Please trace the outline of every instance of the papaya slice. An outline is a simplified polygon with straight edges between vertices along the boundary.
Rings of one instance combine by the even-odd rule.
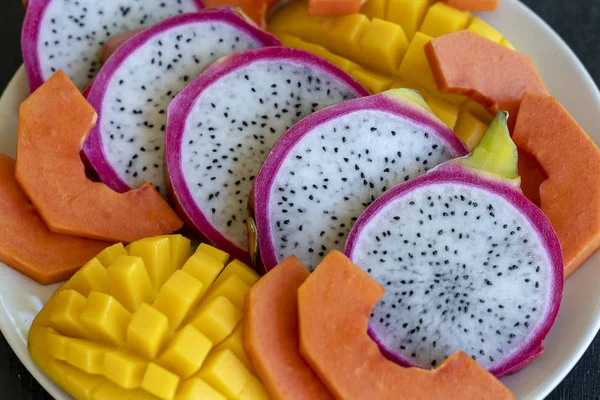
[[[465,11],[495,11],[498,6],[499,0],[442,0],[447,4],[454,8]]]
[[[545,173],[543,172],[535,158],[523,150],[518,150],[518,171],[521,178],[521,190],[526,197],[537,206],[540,207],[541,203],[539,190],[542,182],[546,179]]]
[[[358,13],[360,11],[362,4],[362,0],[308,0],[308,14],[312,16],[334,16],[354,13]]]
[[[493,115],[502,110],[508,111],[510,115],[508,124],[512,131],[522,97],[527,92],[547,95],[548,92],[537,70],[529,57],[500,45],[469,31],[464,30],[441,36],[434,39],[425,45],[425,52],[435,80],[438,90],[443,93],[465,95],[484,106]]]
[[[80,153],[83,142],[96,121],[96,113],[65,74],[60,70],[29,97],[20,107],[16,169],[16,179],[51,231],[66,234],[113,242],[130,242],[145,237],[171,233],[180,229],[184,224],[152,185],[146,184],[139,189],[120,194],[113,191],[104,184],[90,181],[86,176]]]
[[[369,315],[385,290],[365,272],[353,263],[340,252],[332,251],[298,290],[298,303],[300,334],[300,352],[337,399],[349,400],[379,399],[384,400],[408,399],[423,400],[443,399],[448,400],[479,399],[514,399],[513,394],[498,380],[463,352],[454,353],[434,370],[402,367],[388,360],[381,354],[377,345],[367,334]]]
[[[287,258],[255,284],[247,295],[244,319],[244,345],[248,356],[271,398],[275,400],[295,399],[316,400],[322,399],[333,400],[333,397],[302,357],[298,349],[298,333],[297,290],[310,274],[307,269],[294,255]]]
[[[532,155],[540,165],[548,177],[541,185],[539,189],[541,208],[550,221],[558,236],[563,254],[565,278],[569,276],[591,256],[600,246],[600,150],[557,99],[553,97],[527,93],[523,98],[513,136],[514,141],[520,149]],[[524,181],[529,177],[521,176]]]
[[[8,156],[0,155],[0,213],[2,217],[0,221],[0,261],[20,272],[41,284],[46,285],[63,281],[69,278],[86,262],[111,244],[105,242],[54,233],[49,230],[18,184],[14,176],[15,170],[15,161]]]

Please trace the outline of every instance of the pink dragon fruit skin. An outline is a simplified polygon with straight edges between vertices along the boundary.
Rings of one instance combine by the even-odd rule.
[[[255,65],[274,65],[280,62],[305,68],[309,66],[315,75],[321,74],[330,78],[334,85],[347,92],[353,97],[365,96],[369,93],[347,74],[338,68],[322,59],[305,51],[283,47],[266,47],[235,54],[222,58],[206,70],[171,102],[168,112],[167,137],[166,147],[169,197],[188,227],[205,240],[230,253],[233,257],[250,262],[246,244],[236,242],[225,236],[224,231],[226,227],[218,228],[208,220],[206,213],[201,210],[189,187],[194,184],[186,182],[182,164],[183,160],[182,153],[183,139],[186,132],[186,123],[193,113],[195,103],[216,83]],[[236,195],[224,196],[225,199],[233,199],[237,208],[238,202],[243,202],[243,211],[239,209],[237,221],[244,223],[249,188]],[[258,115],[274,113],[272,109],[263,109],[253,104],[250,108],[255,107]],[[269,153],[272,145],[260,144],[261,152]],[[312,98],[308,96],[297,101],[310,104]],[[253,166],[256,171],[245,171],[249,175],[257,172],[260,165]],[[232,106],[232,110],[238,110],[245,105]],[[276,131],[272,133],[278,138],[283,132]],[[291,123],[305,115],[305,113],[294,118]],[[233,113],[232,118],[237,118],[237,114]],[[216,205],[217,210],[222,206]],[[223,148],[230,147],[224,144]],[[239,159],[244,159],[243,154]],[[222,202],[220,197],[218,202]]]
[[[99,54],[105,41],[115,35],[134,29],[146,27],[179,13],[200,11],[204,6],[201,0],[185,0],[177,5],[167,4],[168,8],[160,5],[171,2],[162,0],[146,0],[144,6],[151,10],[142,19],[137,16],[144,11],[134,12],[128,11],[120,18],[110,19],[111,12],[120,7],[126,11],[134,7],[140,7],[138,2],[107,0],[100,2],[93,0],[81,0],[67,4],[60,4],[61,0],[31,0],[26,3],[27,11],[22,30],[21,42],[24,64],[32,92],[48,79],[55,71],[62,68],[82,91],[99,69]],[[68,41],[64,49],[56,49],[56,52],[49,55],[54,60],[59,60],[62,52],[74,51],[75,46],[88,40],[87,50],[77,49],[88,52],[75,64],[73,56],[69,61],[57,61],[54,67],[45,71],[44,65],[50,61],[41,58],[45,47],[59,46]],[[65,10],[76,5],[83,9],[75,14],[80,17],[81,21],[70,20],[72,16],[65,15]],[[102,32],[96,36],[91,33],[97,30],[84,24],[88,21],[99,22]],[[94,10],[106,17],[101,21],[98,15],[88,16]],[[65,32],[63,28],[67,24],[74,32]],[[103,24],[110,27],[111,31],[102,28]],[[64,17],[65,22],[57,18],[60,16]],[[74,73],[79,66],[80,74]],[[84,57],[90,58],[83,61]]]
[[[466,347],[461,348],[498,377],[517,372],[543,352],[542,343],[556,319],[563,293],[563,261],[557,236],[544,214],[521,193],[518,179],[506,179],[474,169],[459,160],[444,163],[424,175],[392,188],[369,206],[355,224],[348,238],[345,253],[355,262],[381,281],[388,291],[374,310],[368,331],[386,357],[404,366],[418,366],[424,368],[437,365],[455,349],[451,347],[443,351],[430,348],[434,339],[433,347],[451,344],[455,340]],[[462,248],[456,244],[456,235],[466,235],[475,225],[490,223],[491,227],[469,242],[465,247],[464,281],[476,289],[471,292],[462,287],[463,278],[459,264],[453,269],[455,258],[443,251],[457,249],[460,258]],[[425,248],[421,258],[429,257],[432,249],[451,262],[429,267],[439,273],[434,276],[423,264],[412,265],[418,258],[417,246],[413,252],[415,259],[406,264],[404,250],[409,252],[419,243],[431,242],[431,236],[440,241],[431,248]],[[483,221],[503,218],[503,209],[497,208],[473,207],[478,192],[488,197],[491,205],[495,198],[503,200],[510,206],[504,208],[523,220],[512,219],[517,228],[505,219],[509,226]],[[475,222],[465,221],[452,230],[451,239],[444,241],[449,234],[445,221],[462,215],[456,205],[466,206],[465,199],[455,197],[454,203],[448,200],[453,193],[464,193],[468,202],[469,218],[473,218],[473,209],[481,216]],[[386,231],[397,239],[398,246],[385,255],[373,254],[373,232]],[[431,230],[426,224],[414,227],[420,239],[414,237],[409,224],[412,207],[434,214]],[[487,234],[493,243],[487,258],[490,262],[479,268],[476,242],[485,242]],[[494,262],[493,254],[497,251],[503,258],[505,253],[521,261],[505,269],[504,259]],[[507,348],[499,347],[494,354],[482,349],[498,337]],[[450,295],[464,289],[470,303],[456,302],[463,297]],[[462,322],[454,336],[462,338],[443,337],[445,329],[453,329]],[[382,263],[388,271],[394,270],[398,281],[393,281],[390,274],[379,269],[376,263]],[[446,213],[445,219],[428,206],[429,199],[433,208],[439,205]],[[426,351],[431,364],[423,362],[420,351]],[[418,275],[410,275],[411,267],[420,267]],[[522,260],[534,260],[538,254],[537,267]],[[432,331],[430,320],[434,320],[438,331]],[[436,193],[445,193],[449,196],[436,199]],[[400,255],[398,263],[387,262]],[[391,214],[397,222],[388,224]],[[408,265],[406,274],[399,268]],[[522,234],[518,243],[512,240]],[[467,193],[475,193],[470,201]],[[421,305],[426,312],[419,315]],[[378,236],[383,244],[387,238]],[[410,239],[408,243],[401,241],[405,237]],[[533,307],[527,301],[540,305]],[[452,323],[446,322],[452,314]],[[450,210],[457,212],[448,216]]]
[[[140,185],[142,180],[153,183],[166,196],[166,187],[164,183],[163,160],[163,152],[159,150],[145,166],[149,170],[153,165],[156,169],[155,178],[143,176],[142,165],[137,164],[140,160],[131,160],[133,168],[138,168],[136,175],[140,175],[134,183],[131,174],[126,176],[131,180],[127,183],[122,176],[130,169],[125,170],[127,159],[118,165],[111,161],[107,153],[105,145],[108,140],[108,133],[103,132],[102,118],[107,118],[105,114],[105,101],[107,94],[107,89],[111,83],[120,72],[124,65],[133,59],[132,55],[137,51],[147,45],[152,45],[152,41],[161,35],[166,35],[173,30],[187,26],[207,24],[213,22],[223,24],[237,31],[248,40],[255,43],[255,47],[276,45],[280,44],[273,36],[245,22],[246,21],[229,7],[208,9],[199,13],[193,13],[176,16],[164,21],[141,32],[123,44],[109,59],[86,92],[87,99],[98,112],[98,123],[91,131],[83,147],[83,155],[87,162],[98,175],[102,181],[114,190],[120,192],[124,192]],[[144,146],[145,138],[141,129],[130,128],[127,134],[136,136],[136,146]],[[158,129],[162,125],[166,125],[166,114],[162,112],[160,116],[154,116],[162,121],[154,123],[154,129]],[[152,104],[145,110],[143,103],[140,108],[144,113],[152,115],[156,113]],[[182,82],[163,82],[162,85],[181,85]],[[212,62],[216,56],[204,54],[205,59]],[[187,63],[189,67],[197,68],[193,64]],[[127,106],[131,108],[133,103],[129,102]],[[139,97],[146,95],[140,91]],[[121,150],[125,145],[129,143],[122,143]],[[167,109],[168,102],[162,108]],[[201,68],[194,72],[199,73]],[[167,86],[164,91],[170,90]],[[189,79],[195,78],[193,74]],[[173,96],[177,93],[175,88]]]
[[[276,251],[273,235],[274,223],[271,213],[274,206],[272,187],[275,183],[275,178],[284,162],[294,162],[293,157],[288,155],[300,141],[329,122],[342,119],[347,115],[355,115],[358,119],[364,113],[373,110],[388,113],[393,117],[404,118],[429,133],[429,138],[436,138],[440,143],[440,148],[448,150],[445,160],[468,154],[465,146],[448,127],[420,103],[415,101],[411,91],[400,89],[349,101],[326,108],[308,117],[290,129],[278,142],[269,155],[256,179],[250,203],[254,213],[254,220],[258,234],[259,266],[267,272],[276,266],[284,256]],[[311,270],[315,263],[307,252],[310,246],[302,244],[294,252]],[[433,139],[421,138],[410,138],[406,135],[406,139],[399,139],[389,146],[401,151],[408,150],[402,146],[402,140],[420,140],[431,145]],[[328,243],[315,242],[317,248],[327,245],[323,252],[331,250],[332,246]],[[354,188],[361,192],[370,195],[376,194],[373,189],[363,189],[361,183],[361,188]],[[358,129],[347,136],[359,138],[363,133]],[[347,218],[340,219],[349,229],[353,223]],[[422,158],[419,162],[423,162],[429,155],[425,152],[416,154]],[[318,232],[308,231],[306,237],[318,237]],[[430,162],[420,173],[423,173],[436,165]],[[322,218],[309,212],[302,218]],[[303,217],[293,213],[289,216],[292,220]],[[366,176],[367,181],[372,178],[375,183],[381,178]],[[374,154],[371,150],[374,158],[383,158],[383,155]],[[399,183],[394,181],[388,172],[388,179],[392,179],[392,185]],[[344,237],[338,247],[342,251]],[[403,180],[416,175],[405,176],[402,172]],[[403,132],[399,131],[398,138],[403,138]],[[343,154],[351,159],[356,156]],[[360,152],[360,147],[356,147],[356,153]],[[363,141],[374,140],[366,137]],[[336,143],[328,143],[332,148]]]

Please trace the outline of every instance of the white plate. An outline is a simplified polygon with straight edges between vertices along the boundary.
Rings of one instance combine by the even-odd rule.
[[[533,59],[551,93],[560,100],[589,134],[596,143],[600,143],[600,94],[592,79],[574,54],[556,33],[542,20],[525,6],[516,0],[501,0],[498,12],[481,16],[506,35],[518,49]],[[546,352],[522,371],[503,379],[519,400],[543,400],[560,382],[574,366],[590,344],[600,327],[600,251],[566,282],[562,306],[558,318],[545,343]],[[0,263],[0,327],[9,344],[26,367],[47,391],[57,399],[70,399],[68,395],[47,378],[34,364],[28,354],[26,343],[29,328],[35,315],[52,294],[57,286],[45,287],[39,285]],[[15,157],[18,105],[28,94],[28,85],[22,67],[10,83],[0,100],[0,152]]]

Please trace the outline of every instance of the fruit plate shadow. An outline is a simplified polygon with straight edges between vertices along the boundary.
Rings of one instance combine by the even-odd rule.
[[[549,26],[518,0],[503,0],[497,12],[480,16],[505,34],[518,50],[529,55],[537,66],[551,93],[558,98],[596,143],[600,145],[600,132],[594,128],[600,125],[600,94],[592,79],[574,54]],[[563,301],[558,318],[545,343],[546,351],[528,367],[518,373],[502,379],[504,383],[514,392],[516,398],[526,400],[542,400],[553,390],[574,366],[590,344],[600,327],[600,265],[600,253],[597,253],[569,279],[565,286]],[[27,351],[26,341],[29,329],[34,317],[59,285],[43,287],[0,263],[0,329],[17,355],[27,368],[46,390],[56,399],[69,399],[68,395],[48,379],[33,363]],[[30,90],[22,68],[17,73],[0,99],[0,152],[15,157],[18,106]]]

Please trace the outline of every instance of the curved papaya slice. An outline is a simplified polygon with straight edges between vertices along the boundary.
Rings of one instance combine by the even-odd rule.
[[[447,400],[480,399],[514,399],[512,393],[498,380],[463,352],[454,353],[435,370],[426,370],[402,367],[386,359],[381,353],[377,345],[367,334],[367,327],[371,310],[386,291],[365,272],[354,264],[340,252],[332,251],[298,290],[298,302],[300,333],[300,349],[303,356],[337,398],[348,400],[378,399],[383,400],[409,399],[422,400],[443,399]]]
[[[518,147],[534,157],[548,176],[539,189],[541,208],[550,221],[558,236],[562,248],[566,279],[600,247],[600,150],[557,99],[552,97],[527,93],[523,98],[514,131],[513,138]],[[529,185],[528,176],[522,176],[523,185]]]
[[[69,278],[86,262],[110,244],[105,242],[54,233],[49,230],[14,178],[15,161],[6,155],[0,155],[0,216],[0,260],[20,272],[41,284],[46,285],[63,281]]]
[[[96,121],[96,113],[65,74],[60,70],[29,97],[20,107],[16,169],[17,180],[50,229],[55,232],[114,242],[130,242],[145,237],[171,233],[180,229],[184,224],[151,184],[146,184],[139,189],[120,194],[113,191],[104,184],[90,181],[86,176],[80,153],[83,142]]]
[[[464,30],[441,36],[425,44],[425,51],[439,91],[443,93],[450,93],[468,96],[485,107],[493,116],[502,109],[510,113],[509,126],[512,130],[522,97],[526,93],[549,94],[533,63],[529,57],[500,45],[469,31]]]
[[[298,332],[297,291],[300,286],[309,276],[309,270],[294,256],[290,256],[261,279],[248,293],[244,318],[244,344],[246,352],[272,399],[277,400],[293,399],[298,400],[333,400],[333,397],[302,357],[298,349]]]

